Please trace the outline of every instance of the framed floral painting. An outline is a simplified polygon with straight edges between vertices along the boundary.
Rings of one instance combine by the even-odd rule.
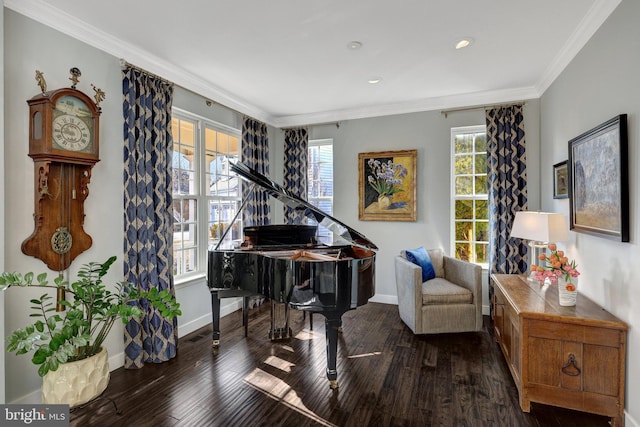
[[[416,221],[416,214],[417,150],[359,153],[358,165],[359,181],[359,219],[375,221]]]

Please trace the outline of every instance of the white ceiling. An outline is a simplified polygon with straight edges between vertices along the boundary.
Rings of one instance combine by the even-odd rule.
[[[515,101],[539,97],[622,0],[335,0],[119,0],[4,0],[5,6],[70,35],[224,105],[279,127],[319,123],[374,116]],[[455,50],[454,46],[462,37],[473,37],[474,43],[466,49]],[[351,50],[346,46],[353,40],[363,43],[359,50]],[[380,83],[373,85],[367,82],[373,76],[383,78]]]

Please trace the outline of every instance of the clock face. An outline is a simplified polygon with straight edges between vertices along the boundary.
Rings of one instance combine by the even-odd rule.
[[[90,112],[85,103],[79,99],[72,96],[63,96],[57,102],[54,110],[52,127],[53,143],[53,147],[58,149],[71,151],[93,153],[93,123]]]

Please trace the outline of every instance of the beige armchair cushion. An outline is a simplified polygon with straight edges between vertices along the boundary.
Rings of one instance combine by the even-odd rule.
[[[467,289],[460,286],[456,285],[445,279],[436,277],[437,278],[422,283],[422,303],[426,305],[433,304],[445,305],[448,304],[472,304],[473,300],[473,293]]]

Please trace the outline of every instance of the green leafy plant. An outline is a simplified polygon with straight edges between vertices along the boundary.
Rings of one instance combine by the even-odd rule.
[[[98,353],[103,343],[115,322],[120,318],[125,325],[131,318],[139,318],[143,313],[137,305],[137,300],[146,299],[165,317],[171,319],[181,314],[180,305],[168,290],[139,291],[129,282],[120,282],[115,285],[115,292],[110,291],[101,281],[117,258],[113,256],[103,263],[91,262],[83,265],[78,272],[78,279],[71,284],[61,277],[54,278],[54,284],[49,284],[46,272],[36,276],[30,272],[23,275],[19,273],[3,273],[0,277],[0,290],[5,290],[12,286],[49,288],[57,290],[64,289],[66,294],[71,294],[71,301],[63,300],[58,302],[66,308],[65,312],[56,312],[56,300],[46,293],[37,298],[31,300],[31,317],[38,318],[35,322],[12,332],[7,339],[7,350],[19,355],[34,352],[32,362],[39,367],[37,372],[42,378],[47,372],[57,370],[58,366],[63,363],[84,359]]]

